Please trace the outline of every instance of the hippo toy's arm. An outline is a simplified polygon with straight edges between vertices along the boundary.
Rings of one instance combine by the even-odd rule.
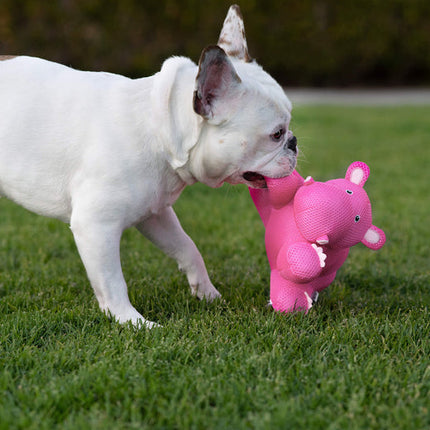
[[[279,251],[277,259],[276,266],[282,277],[288,280],[298,283],[307,283],[317,278],[321,274],[322,270],[325,266],[326,255],[324,253],[322,248],[316,245],[305,242],[297,242],[290,245],[284,245]]]

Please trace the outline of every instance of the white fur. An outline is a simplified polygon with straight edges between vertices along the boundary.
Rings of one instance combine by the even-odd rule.
[[[185,186],[200,181],[216,188],[224,183],[246,183],[242,176],[245,171],[254,171],[267,176],[277,177],[289,174],[295,167],[295,153],[285,148],[285,142],[275,143],[269,138],[279,125],[288,128],[291,106],[281,88],[255,63],[233,62],[242,84],[220,104],[226,119],[217,123],[205,120],[194,112],[192,99],[198,67],[187,58],[171,58],[165,62],[160,72],[151,77],[134,80],[108,73],[83,72],[37,58],[17,57],[0,62],[0,193],[32,211],[70,223],[78,249],[101,308],[119,321],[152,326],[130,303],[120,264],[120,239],[124,229],[134,226],[176,261],[187,275],[193,294],[213,300],[220,295],[210,281],[203,260],[191,239],[184,233],[171,207]]]
[[[250,61],[247,45],[243,20],[240,10],[238,6],[233,5],[230,9],[224,22],[222,30],[217,44],[229,55],[235,56],[245,61]]]

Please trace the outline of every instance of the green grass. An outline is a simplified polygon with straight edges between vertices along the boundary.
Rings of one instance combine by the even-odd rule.
[[[132,302],[144,316],[161,323],[165,328],[149,331],[113,324],[99,312],[68,227],[56,221],[34,216],[2,198],[0,210],[0,429],[293,429],[424,429],[430,427],[429,209],[430,159],[430,108],[296,107],[293,126],[302,148],[299,172],[321,180],[342,176],[350,162],[357,160],[368,162],[372,172],[366,187],[373,203],[374,223],[385,230],[388,239],[384,248],[375,253],[360,245],[354,248],[334,283],[321,295],[318,305],[307,315],[278,315],[266,307],[269,291],[269,274],[265,255],[262,226],[245,187],[224,187],[214,191],[199,185],[187,188],[176,205],[177,213],[204,256],[211,276],[226,302],[208,305],[190,297],[185,279],[172,262],[132,230],[126,232],[122,242],[122,260]]]

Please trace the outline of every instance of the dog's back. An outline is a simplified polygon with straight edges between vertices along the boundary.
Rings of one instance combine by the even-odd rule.
[[[118,109],[118,99],[121,95],[121,89],[131,81],[122,76],[101,72],[83,72],[55,63],[37,58],[23,57],[5,57],[0,63],[0,145],[0,194],[8,197],[34,212],[68,221],[70,216],[70,199],[69,184],[81,164],[89,142],[98,140],[100,133],[109,133],[109,124],[113,124],[121,113]],[[112,123],[105,120],[111,117]]]

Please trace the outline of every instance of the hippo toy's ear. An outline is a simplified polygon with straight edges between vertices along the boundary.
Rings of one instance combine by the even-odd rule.
[[[370,173],[370,169],[366,164],[362,162],[356,161],[350,165],[346,173],[345,179],[346,179],[359,186],[363,187],[368,178]]]
[[[366,246],[371,249],[373,250],[377,250],[381,248],[384,244],[386,240],[386,239],[385,235],[383,231],[377,227],[373,225],[371,225],[371,226],[367,231],[364,237],[361,242]]]

